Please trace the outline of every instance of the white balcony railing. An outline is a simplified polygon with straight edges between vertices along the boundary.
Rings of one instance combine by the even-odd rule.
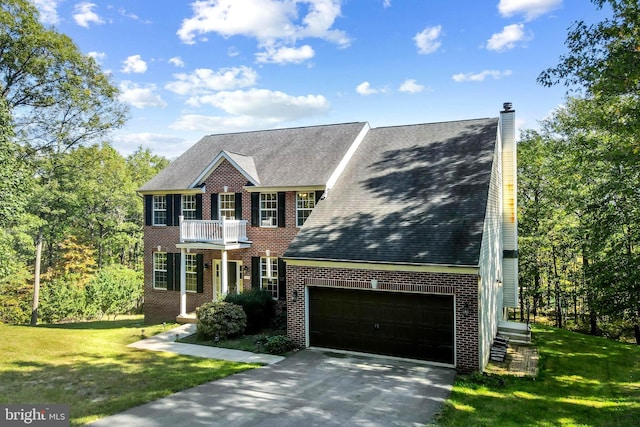
[[[224,219],[220,220],[185,220],[180,216],[180,242],[195,242],[218,243],[224,244],[233,243],[248,242],[246,233],[247,227],[247,220],[228,220]]]

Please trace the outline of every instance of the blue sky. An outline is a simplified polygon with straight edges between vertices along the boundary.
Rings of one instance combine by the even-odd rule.
[[[94,56],[121,91],[121,100],[131,105],[128,125],[114,134],[111,142],[125,156],[140,146],[149,147],[156,153],[173,159],[206,134],[360,121],[367,121],[373,127],[488,117],[496,117],[504,101],[511,101],[516,109],[518,128],[533,128],[564,100],[565,87],[543,88],[534,81],[541,71],[556,64],[564,49],[567,30],[575,20],[600,21],[605,14],[587,0],[304,0],[203,0],[191,2],[179,0],[31,0],[41,10],[41,21],[70,36],[84,53]]]

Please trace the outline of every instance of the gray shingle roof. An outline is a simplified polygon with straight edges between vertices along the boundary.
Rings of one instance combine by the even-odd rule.
[[[497,136],[498,118],[371,129],[327,198],[319,203],[286,252],[285,257],[300,258],[401,263],[462,265],[478,265],[494,149]]]
[[[187,189],[223,150],[238,163],[250,170],[245,170],[249,175],[259,177],[260,186],[295,186],[324,185],[366,123],[359,122],[342,124],[212,135],[203,138],[152,179],[140,188],[140,192]]]

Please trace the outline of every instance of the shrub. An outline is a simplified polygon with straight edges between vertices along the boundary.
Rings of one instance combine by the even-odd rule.
[[[283,334],[286,334],[287,328],[287,313],[286,308],[282,308],[275,314],[270,323],[270,327],[273,331],[277,331]]]
[[[95,312],[100,319],[104,315],[116,317],[119,314],[128,314],[134,311],[138,306],[143,293],[143,281],[140,273],[122,266],[115,265],[102,268],[89,284],[86,289],[87,305],[87,314],[92,314]]]
[[[283,355],[297,348],[291,339],[286,336],[282,335],[274,335],[266,338],[265,346],[265,350],[270,354],[279,355]]]
[[[84,317],[85,309],[85,295],[84,288],[77,285],[72,277],[62,277],[42,284],[40,291],[40,302],[38,311],[41,320],[47,323],[53,323],[65,320],[75,320]]]
[[[197,333],[200,339],[224,339],[241,335],[245,330],[247,322],[247,317],[242,307],[236,304],[222,301],[215,301],[206,303],[196,309],[196,315],[198,320],[197,327]]]
[[[249,291],[238,294],[228,294],[224,301],[242,306],[247,317],[247,324],[246,333],[250,334],[258,332],[263,329],[269,327],[271,319],[273,318],[275,306],[271,293],[265,290],[253,288]]]

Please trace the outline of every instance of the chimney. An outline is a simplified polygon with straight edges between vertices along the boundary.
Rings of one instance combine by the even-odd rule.
[[[518,307],[518,243],[517,196],[517,147],[515,139],[515,112],[510,102],[504,102],[500,117],[500,131],[502,147],[502,193],[503,265],[503,307]]]

